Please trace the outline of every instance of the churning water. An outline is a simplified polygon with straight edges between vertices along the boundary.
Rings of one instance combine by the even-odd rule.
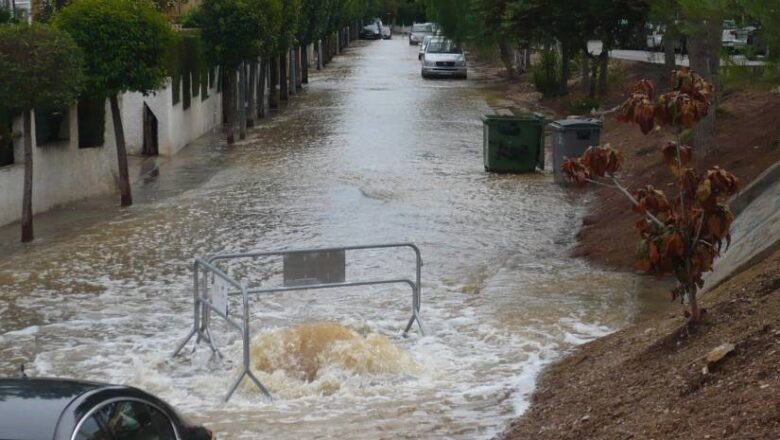
[[[15,245],[16,228],[4,228],[0,273],[0,371],[11,375],[23,362],[34,376],[64,376],[136,385],[161,396],[226,439],[381,438],[489,438],[525,409],[540,368],[569,348],[627,324],[649,293],[634,276],[600,270],[566,256],[580,220],[579,201],[552,183],[551,175],[491,175],[482,171],[480,114],[489,112],[478,81],[422,81],[415,50],[402,39],[359,45],[314,78],[307,91],[281,114],[252,131],[250,139],[232,147],[207,144],[191,147],[162,165],[157,176],[136,187],[136,206],[119,212],[111,199],[87,202],[37,218],[40,239],[23,249]],[[192,325],[191,265],[193,257],[226,250],[275,249],[390,242],[415,241],[423,253],[422,317],[428,334],[400,337],[412,304],[409,288],[389,286],[273,294],[255,298],[252,304],[252,364],[259,378],[275,396],[271,402],[249,385],[243,385],[229,403],[221,402],[241,363],[240,336],[215,319],[213,330],[224,359],[212,358],[205,346],[172,360],[169,354]],[[414,259],[408,252],[364,251],[348,255],[348,278],[413,277]],[[235,277],[268,286],[279,282],[279,262],[268,259],[228,268]]]

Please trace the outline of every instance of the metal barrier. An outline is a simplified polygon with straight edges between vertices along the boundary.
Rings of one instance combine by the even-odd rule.
[[[220,356],[209,327],[212,312],[241,333],[243,353],[242,370],[225,397],[225,403],[229,400],[244,378],[248,377],[270,399],[271,394],[251,370],[250,347],[250,295],[306,290],[391,284],[406,284],[412,289],[412,305],[411,316],[403,332],[405,337],[416,321],[420,334],[425,335],[420,317],[422,257],[418,247],[410,242],[389,244],[313,249],[225,254],[219,254],[204,258],[195,258],[193,270],[193,327],[171,356],[176,357],[193,337],[197,336],[193,352],[201,340],[206,341],[213,352]],[[346,258],[344,253],[351,251],[390,248],[409,248],[414,251],[416,259],[416,277],[414,281],[407,279],[384,279],[348,282],[345,275]],[[217,262],[237,259],[266,257],[279,256],[283,257],[284,287],[250,288],[246,282],[240,282],[230,277],[227,273],[216,266]],[[240,296],[242,300],[242,315],[232,318],[228,312],[228,296]],[[209,278],[214,286],[209,290]]]

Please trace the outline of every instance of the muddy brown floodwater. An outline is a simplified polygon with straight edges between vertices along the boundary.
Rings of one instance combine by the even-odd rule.
[[[489,112],[478,77],[465,81],[422,81],[415,48],[398,39],[356,44],[327,68],[280,115],[259,125],[246,141],[231,147],[205,141],[186,149],[136,186],[136,206],[119,211],[113,198],[100,198],[63,208],[36,218],[40,238],[28,248],[16,244],[16,226],[0,229],[0,372],[11,375],[22,361],[33,376],[64,376],[137,385],[161,396],[226,439],[380,438],[489,438],[525,409],[539,370],[570,347],[619,328],[654,303],[655,294],[634,275],[603,271],[566,255],[582,216],[578,201],[554,184],[550,174],[492,175],[482,170],[480,114]],[[240,361],[240,339],[224,326],[214,325],[215,337],[227,357],[212,360],[204,347],[172,361],[169,354],[191,326],[191,264],[194,256],[227,250],[296,248],[398,241],[416,241],[423,253],[422,315],[429,334],[401,338],[410,303],[408,288],[390,286],[268,295],[252,302],[253,364],[275,397],[271,402],[246,386],[228,403],[221,402]],[[349,258],[348,276],[413,276],[413,258],[390,252],[365,252]],[[236,272],[271,284],[279,278],[279,266],[261,261],[250,272]]]

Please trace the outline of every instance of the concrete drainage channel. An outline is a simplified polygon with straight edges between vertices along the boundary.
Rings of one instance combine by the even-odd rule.
[[[714,270],[705,279],[707,289],[712,289],[767,256],[780,246],[780,161],[768,169],[738,194],[730,202],[736,218],[732,226],[732,242],[728,249],[723,252],[723,256],[715,261]]]

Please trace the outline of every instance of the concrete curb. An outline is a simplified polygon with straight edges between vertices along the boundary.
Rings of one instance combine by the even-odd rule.
[[[776,182],[780,180],[780,162],[777,162],[766,170],[752,182],[748,186],[744,188],[730,200],[729,204],[731,209],[735,216],[740,215],[746,207],[762,194],[766,189]]]

